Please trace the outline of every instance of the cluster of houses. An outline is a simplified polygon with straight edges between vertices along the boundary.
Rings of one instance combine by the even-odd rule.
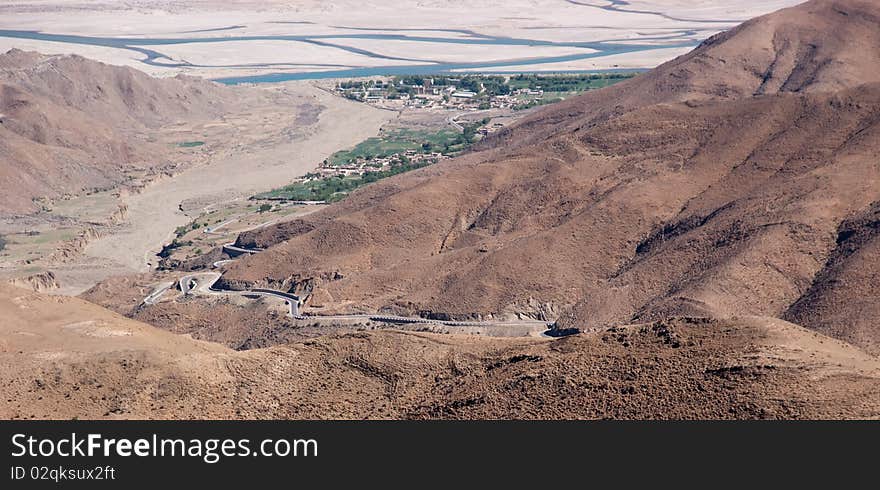
[[[491,94],[465,89],[459,86],[461,79],[445,78],[442,85],[435,85],[433,78],[427,77],[421,80],[422,84],[408,84],[403,80],[383,80],[369,84],[346,83],[338,85],[337,90],[345,97],[372,103],[378,103],[411,107],[465,110],[469,109],[512,108],[522,104],[524,95],[530,98],[541,98],[544,92],[540,88],[534,89],[525,88],[513,90],[508,94]]]
[[[358,175],[364,173],[385,171],[394,166],[409,164],[417,165],[436,162],[449,157],[438,152],[422,153],[415,150],[407,150],[402,153],[396,153],[390,156],[376,157],[370,159],[359,157],[343,165],[335,165],[326,160],[321,164],[315,173],[306,177],[305,181],[321,178],[340,176]]]

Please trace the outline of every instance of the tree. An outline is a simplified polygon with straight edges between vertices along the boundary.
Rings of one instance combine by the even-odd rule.
[[[261,213],[262,213],[270,211],[272,209],[272,205],[270,204],[261,204],[258,210],[260,214]]]
[[[4,250],[6,246],[7,243],[5,237],[1,235],[0,236],[0,251]]]

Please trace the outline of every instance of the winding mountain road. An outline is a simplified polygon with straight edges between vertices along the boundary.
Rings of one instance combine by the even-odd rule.
[[[146,305],[151,305],[156,304],[161,296],[168,290],[173,287],[175,283],[172,281],[158,284],[154,291],[144,299],[142,303]]]
[[[186,275],[179,280],[179,286],[184,297],[190,294],[219,295],[258,296],[281,298],[288,306],[289,310],[288,316],[294,318],[299,318],[299,304],[300,300],[299,296],[286,292],[260,288],[249,290],[240,291],[215,289],[214,285],[221,278],[222,274],[215,272],[206,272]]]
[[[234,243],[231,243],[223,245],[223,251],[232,256],[237,256],[245,254],[255,254],[263,251],[263,249],[257,248],[249,248],[237,247]]]
[[[551,328],[552,322],[538,320],[472,321],[441,320],[418,317],[410,317],[379,314],[303,315],[298,312],[301,298],[293,293],[265,288],[256,288],[249,290],[229,290],[213,288],[222,275],[220,272],[197,272],[182,276],[176,283],[183,296],[194,295],[226,295],[274,297],[285,301],[289,308],[288,317],[300,320],[327,321],[371,321],[395,324],[422,324],[452,327],[499,327],[506,326]],[[142,305],[154,305],[167,290],[174,286],[174,282],[160,283],[155,290],[143,300]],[[236,247],[234,242],[223,245],[223,251],[233,256],[256,254],[264,249]],[[226,263],[235,262],[235,258],[213,262],[214,269]]]

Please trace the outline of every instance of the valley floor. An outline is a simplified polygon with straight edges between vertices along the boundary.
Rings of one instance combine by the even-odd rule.
[[[206,210],[279,186],[313,169],[324,159],[334,152],[353,145],[375,134],[395,113],[337,97],[306,83],[292,83],[268,89],[288,93],[289,107],[255,107],[252,113],[229,116],[221,121],[197,127],[184,126],[165,130],[178,133],[177,140],[205,140],[205,146],[193,150],[204,152],[200,162],[170,178],[159,178],[138,192],[123,192],[119,199],[101,193],[79,199],[75,206],[62,203],[55,205],[76,220],[89,222],[96,209],[106,208],[105,213],[119,205],[125,209],[124,218],[111,225],[99,227],[98,237],[88,239],[85,248],[53,263],[34,262],[33,270],[37,272],[46,267],[53,272],[60,287],[52,290],[54,294],[76,295],[108,277],[145,271],[156,266],[156,254],[173,238],[175,228],[187,224]],[[18,256],[9,256],[5,265],[0,261],[0,273],[10,277],[26,275]],[[12,224],[8,229],[32,229],[40,217]],[[30,253],[38,248],[30,245]]]

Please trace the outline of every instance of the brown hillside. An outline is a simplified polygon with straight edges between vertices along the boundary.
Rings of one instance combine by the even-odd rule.
[[[132,321],[79,299],[53,297],[0,285],[0,418],[172,418],[608,418],[871,418],[880,416],[880,362],[845,344],[782,321],[753,318],[719,321],[679,319],[624,327],[557,340],[497,339],[388,331],[331,336],[275,348],[235,352],[215,344],[200,342]]]
[[[0,55],[0,198],[0,214],[21,213],[35,210],[32,199],[36,197],[52,198],[86,189],[104,188],[121,182],[127,171],[160,167],[168,163],[169,146],[153,142],[152,132],[163,125],[185,119],[191,121],[215,117],[233,107],[234,101],[226,88],[210,82],[186,77],[156,79],[130,68],[110,66],[77,56],[44,56],[36,53],[13,50]]]
[[[880,199],[880,84],[860,84],[878,77],[877,49],[863,54],[865,45],[880,46],[880,4],[815,1],[750,22],[705,44],[693,53],[619,87],[599,91],[542,112],[513,132],[528,132],[519,146],[485,151],[376,184],[330,209],[295,222],[243,234],[238,242],[272,249],[232,264],[222,280],[230,288],[260,283],[316,295],[333,310],[386,309],[437,316],[480,317],[515,314],[560,318],[560,326],[585,329],[678,315],[782,315],[808,290],[836,248],[839,226]],[[669,73],[688,73],[681,85],[669,86]],[[775,70],[744,69],[747,60],[758,65],[777,63]],[[716,91],[722,79],[739,88]],[[602,108],[623,106],[612,118]]]
[[[688,100],[728,100],[782,92],[799,93],[833,91],[880,80],[880,11],[876,2],[868,0],[813,0],[800,5],[750,20],[733,29],[710,38],[694,50],[632,80],[555,105],[530,117],[496,139],[507,145],[518,145],[542,139],[551,134],[568,132],[637,108],[659,103],[680,102]]]
[[[880,355],[880,304],[877,297],[880,285],[880,204],[875,202],[870,208],[842,224],[837,235],[837,246],[807,292],[785,313],[785,318],[832,336],[863,347],[869,352]]]
[[[880,85],[834,95],[758,97],[747,102],[664,105],[639,110],[598,127],[521,152],[516,158],[472,164],[466,159],[379,184],[321,216],[239,237],[242,244],[265,246],[299,232],[267,252],[232,265],[224,281],[271,282],[289,287],[295,282],[315,282],[340,301],[355,300],[373,309],[411,301],[416,309],[464,316],[504,312],[512,304],[520,311],[537,314],[544,304],[563,306],[574,298],[586,298],[595,308],[590,323],[624,322],[645,306],[683,294],[718,312],[778,315],[802,293],[835,245],[836,228],[843,219],[879,198],[876,183],[880,169],[870,155],[880,139],[875,119],[880,107]]]

